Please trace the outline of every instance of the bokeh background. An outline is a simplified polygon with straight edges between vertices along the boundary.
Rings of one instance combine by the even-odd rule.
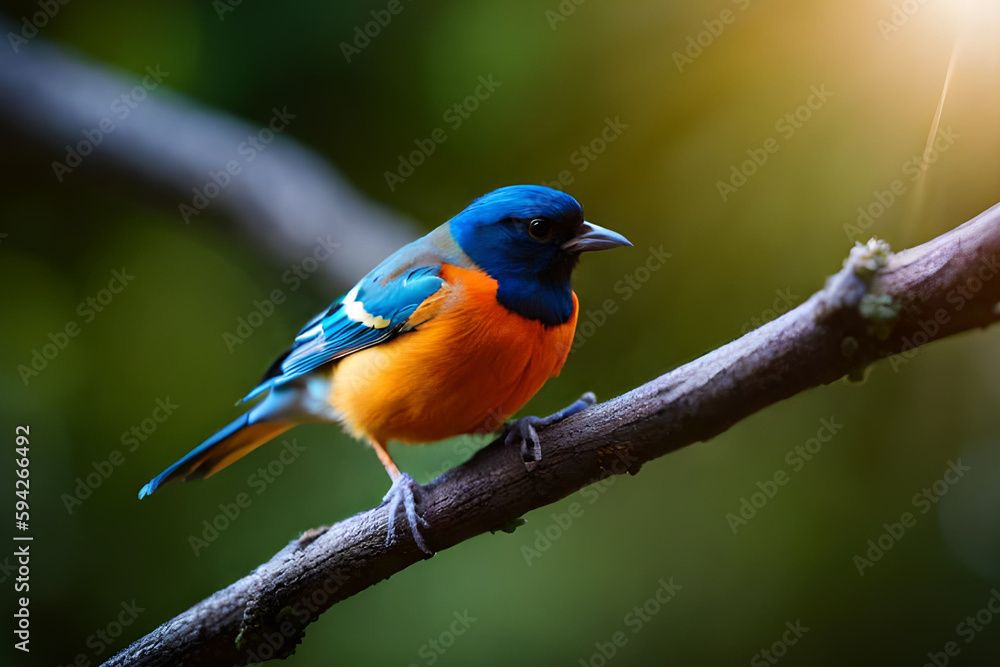
[[[589,389],[610,398],[727,342],[819,288],[855,241],[877,233],[899,250],[949,230],[1000,200],[1000,16],[993,1],[897,2],[862,0],[802,3],[791,0],[410,2],[348,63],[341,46],[387,4],[381,1],[241,3],[219,16],[220,2],[89,2],[66,4],[39,34],[89,60],[136,76],[157,63],[171,74],[154,96],[176,92],[261,127],[277,105],[298,114],[284,135],[325,156],[359,191],[432,229],[484,191],[509,183],[553,183],[564,169],[591,219],[629,235],[636,249],[586,257],[574,281],[585,313],[612,298],[619,309],[575,350],[564,371],[528,407],[544,415]],[[879,363],[861,383],[838,382],[774,406],[717,438],[648,464],[635,478],[620,478],[529,514],[517,532],[474,538],[332,608],[310,630],[288,665],[603,665],[599,647],[621,630],[627,640],[610,661],[619,666],[770,664],[764,654],[796,620],[809,631],[779,656],[783,665],[924,665],[951,640],[961,650],[950,665],[995,665],[1000,654],[1000,618],[982,612],[974,632],[959,623],[983,610],[1000,584],[1000,328],[935,343],[904,363]],[[308,318],[348,286],[318,271],[231,353],[223,337],[281,282],[289,266],[212,208],[185,226],[171,197],[89,162],[58,184],[49,165],[64,154],[7,125],[0,129],[0,318],[0,420],[10,448],[16,423],[32,428],[32,654],[14,654],[3,664],[68,665],[80,655],[92,665],[258,565],[303,529],[332,522],[378,503],[388,483],[373,454],[332,427],[302,426],[291,434],[306,450],[258,495],[248,478],[278,455],[277,446],[262,449],[208,481],[172,486],[140,503],[139,486],[238,413],[232,407]],[[27,386],[16,370],[59,329],[123,267],[137,277]],[[469,439],[393,451],[401,466],[422,482],[469,456]],[[390,190],[383,173],[439,126],[449,137],[408,179]],[[245,490],[253,503],[197,556],[188,539]],[[735,535],[726,518],[780,469],[791,478]],[[917,522],[860,576],[855,560],[908,510]],[[481,75],[502,84],[455,130],[442,115],[473,92]],[[65,497],[117,449],[124,459],[88,498],[67,510]],[[719,186],[771,137],[780,149],[725,198]],[[911,500],[959,460],[970,469],[923,513]],[[153,414],[158,398],[179,406],[132,452],[120,438]],[[843,426],[800,470],[785,455],[816,436],[825,418]],[[906,192],[857,235],[849,228],[898,178]],[[627,298],[619,285],[661,247],[672,256]],[[670,577],[683,588],[660,611],[637,623],[635,613]],[[143,610],[109,646],[96,637],[131,601]],[[600,136],[609,119],[622,127],[593,160],[579,150]],[[35,3],[3,1],[0,14],[15,22],[38,9]],[[563,530],[553,517],[574,503],[584,511]],[[455,613],[476,619],[460,636],[449,636]],[[920,158],[937,131],[948,148]],[[12,574],[4,569],[2,599],[10,605]]]

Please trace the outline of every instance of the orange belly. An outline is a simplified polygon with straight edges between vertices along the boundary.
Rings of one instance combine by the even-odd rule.
[[[357,352],[339,361],[333,368],[330,402],[355,437],[369,437],[383,443],[394,440],[406,443],[430,442],[465,433],[497,431],[509,417],[517,412],[549,379],[559,373],[571,348],[577,317],[577,301],[574,293],[574,314],[566,324],[550,327],[505,310],[495,299],[497,282],[482,273],[444,264],[441,274],[447,285],[420,308],[410,321],[430,320],[389,342]]]

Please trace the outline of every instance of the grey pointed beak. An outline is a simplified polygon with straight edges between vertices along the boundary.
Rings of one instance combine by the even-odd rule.
[[[608,249],[621,246],[632,246],[632,243],[619,233],[599,226],[593,223],[585,221],[577,228],[577,235],[561,246],[563,249],[575,253]]]

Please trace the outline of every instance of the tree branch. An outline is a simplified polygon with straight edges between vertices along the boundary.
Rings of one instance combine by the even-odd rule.
[[[426,486],[423,514],[431,526],[423,533],[432,549],[442,550],[480,534],[509,526],[525,513],[558,500],[610,474],[637,473],[643,463],[690,444],[712,438],[754,412],[810,388],[862,372],[870,362],[895,354],[892,364],[904,363],[921,345],[977,327],[985,327],[1000,319],[1000,264],[1000,204],[975,219],[919,247],[892,256],[882,241],[854,247],[842,270],[804,304],[743,337],[623,395],[544,430],[544,458],[529,472],[516,451],[497,440]],[[287,656],[302,637],[304,627],[327,608],[423,559],[412,540],[386,546],[387,508],[379,506],[333,525],[307,532],[246,577],[196,605],[107,661],[106,666],[231,665]]]
[[[143,78],[130,73],[119,73],[87,61],[37,37],[15,51],[5,44],[0,53],[0,118],[13,130],[23,132],[51,148],[53,162],[66,163],[68,148],[90,143],[92,150],[80,149],[82,169],[99,164],[113,168],[119,174],[137,178],[172,197],[179,225],[185,222],[178,209],[182,203],[193,207],[193,187],[205,192],[211,173],[225,173],[227,163],[234,162],[240,169],[214,199],[206,200],[205,213],[227,216],[256,240],[258,246],[284,264],[301,261],[317,244],[317,239],[330,237],[342,247],[332,261],[322,263],[320,270],[341,283],[350,284],[401,246],[415,238],[416,230],[411,222],[361,194],[322,157],[280,134],[250,156],[237,148],[268,125],[255,126],[224,113],[207,108],[179,94],[167,92],[170,66],[165,63],[156,78],[146,76],[147,89],[142,87]],[[18,27],[0,18],[0,35],[19,31]],[[191,225],[204,224],[207,214],[188,215]],[[72,172],[60,172],[59,181],[80,177]],[[287,133],[295,132],[295,119],[289,119]],[[282,109],[282,100],[274,100],[274,107]],[[297,116],[298,108],[287,111]]]

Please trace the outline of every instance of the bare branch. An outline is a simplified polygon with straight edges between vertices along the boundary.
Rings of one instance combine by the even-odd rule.
[[[323,158],[281,134],[259,151],[252,144],[241,154],[237,148],[252,135],[256,137],[267,125],[256,127],[221,112],[210,110],[178,94],[166,92],[170,67],[151,64],[151,74],[138,77],[95,65],[37,37],[17,49],[0,48],[0,116],[10,128],[20,130],[53,149],[53,161],[65,163],[68,147],[89,141],[83,131],[100,140],[89,155],[82,155],[82,166],[92,161],[140,179],[172,196],[179,225],[186,224],[178,207],[194,202],[194,187],[204,192],[211,173],[225,173],[227,163],[234,160],[240,169],[214,199],[206,199],[205,212],[230,217],[255,238],[260,246],[283,263],[298,262],[328,234],[341,248],[332,261],[321,263],[321,270],[342,283],[351,283],[416,235],[413,224],[359,193]],[[208,216],[192,205],[191,224],[204,224]],[[17,28],[0,18],[0,35]],[[53,180],[75,176],[54,167]],[[110,132],[101,131],[102,121],[114,125]],[[288,132],[294,132],[295,119],[288,119]],[[274,106],[281,112],[282,100],[274,100]],[[297,115],[302,110],[288,109],[288,114]],[[122,95],[130,95],[128,102],[121,102]],[[138,94],[129,93],[139,85]]]
[[[891,355],[894,366],[906,362],[923,344],[998,321],[1000,296],[1000,204],[970,222],[921,246],[893,255],[882,241],[854,248],[841,271],[829,279],[825,288],[793,311],[731,343],[610,401],[544,430],[544,458],[529,473],[517,452],[497,440],[426,486],[423,513],[431,526],[423,532],[430,547],[440,551],[483,533],[508,528],[523,514],[558,500],[610,474],[637,473],[643,463],[690,444],[712,438],[754,412],[810,388],[862,372],[869,363]],[[424,556],[410,540],[386,546],[387,509],[382,505],[330,526],[309,531],[246,577],[187,610],[109,660],[108,666],[231,665],[286,656],[302,638],[304,627],[330,606],[408,567]]]

